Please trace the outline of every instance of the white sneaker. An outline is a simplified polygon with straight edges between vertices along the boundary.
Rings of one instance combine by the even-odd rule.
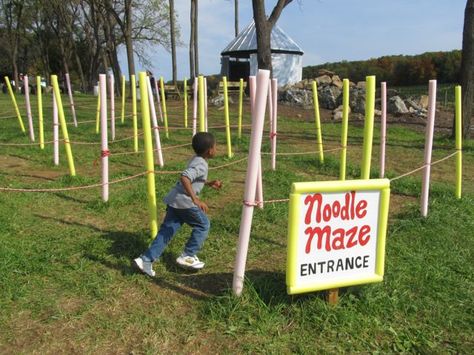
[[[190,269],[198,270],[203,268],[205,264],[205,263],[199,260],[197,256],[188,256],[183,253],[183,254],[176,259],[177,264],[183,267],[183,268]]]
[[[134,259],[134,266],[139,269],[142,273],[146,274],[151,277],[153,277],[155,276],[155,272],[152,267],[152,262],[146,261],[141,258],[142,257],[137,257],[139,258]]]

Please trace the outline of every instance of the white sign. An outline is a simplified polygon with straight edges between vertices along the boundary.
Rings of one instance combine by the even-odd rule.
[[[290,199],[290,217],[287,280],[289,294],[345,286],[361,283],[381,281],[383,274],[383,255],[385,242],[386,222],[388,210],[389,182],[385,179],[380,180],[364,180],[293,184],[293,192]]]

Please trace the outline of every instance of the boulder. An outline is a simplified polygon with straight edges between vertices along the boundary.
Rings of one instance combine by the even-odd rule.
[[[342,89],[343,85],[343,81],[340,79],[338,75],[334,75],[332,78],[332,85],[334,85],[339,88]]]
[[[412,109],[414,109],[414,111],[417,111],[422,109],[422,107],[415,99],[411,98],[405,100],[405,103],[409,110]]]
[[[215,106],[220,107],[224,105],[224,95],[222,94],[220,94],[216,96],[210,99],[209,98],[209,103]],[[229,104],[233,104],[234,102],[231,96],[228,97]]]
[[[341,89],[335,86],[324,86],[318,89],[318,96],[319,106],[323,108],[330,109],[335,109],[338,105],[338,100],[342,93]]]
[[[331,84],[332,82],[332,80],[330,76],[326,75],[321,75],[323,76],[320,76],[315,79],[317,83],[318,86],[321,86],[325,84]]]
[[[290,88],[283,91],[279,91],[278,100],[286,103],[305,107],[306,108],[312,107],[312,95],[311,91],[298,89],[294,88]]]
[[[422,95],[419,100],[419,102],[420,106],[424,109],[427,109],[428,107],[429,101],[429,97],[426,95]]]
[[[389,113],[396,114],[404,114],[409,112],[404,102],[400,97],[401,96],[393,96],[395,97],[391,97],[388,101],[387,109]]]
[[[320,69],[318,70],[318,74],[319,76],[326,75],[331,76],[335,75],[335,73],[329,70],[325,69]]]
[[[366,87],[366,82],[364,81],[359,81],[358,83],[357,81],[356,87],[361,89],[365,89]]]
[[[365,112],[365,90],[360,89],[356,87],[352,88],[350,88],[350,106],[352,110],[352,112],[357,113],[364,114]]]
[[[332,115],[332,119],[335,120],[342,120],[343,112],[343,107],[344,106],[340,105],[335,109],[333,110]],[[348,112],[350,115],[351,111],[350,106]]]

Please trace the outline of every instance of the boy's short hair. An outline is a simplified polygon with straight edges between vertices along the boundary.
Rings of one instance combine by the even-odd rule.
[[[205,153],[208,149],[212,148],[215,144],[215,138],[211,133],[205,132],[199,132],[194,135],[194,136],[192,140],[192,145],[193,149],[197,155],[201,155]]]

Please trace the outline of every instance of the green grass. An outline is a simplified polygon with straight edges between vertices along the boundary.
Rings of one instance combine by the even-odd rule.
[[[129,263],[149,245],[146,184],[145,177],[110,186],[110,202],[102,202],[100,189],[47,193],[0,193],[0,353],[53,353],[64,352],[97,353],[389,353],[400,352],[427,353],[471,353],[474,346],[473,318],[474,143],[465,142],[463,199],[454,199],[454,159],[433,167],[428,218],[422,218],[419,213],[420,173],[393,182],[384,281],[380,283],[340,289],[340,302],[334,307],[326,302],[324,292],[293,296],[286,295],[285,272],[288,206],[284,203],[266,204],[263,210],[255,209],[243,296],[233,297],[231,290],[233,266],[239,230],[246,162],[209,172],[209,179],[219,178],[225,183],[222,191],[204,190],[202,197],[210,205],[211,233],[200,255],[207,265],[201,273],[185,273],[176,267],[174,260],[181,250],[189,232],[187,226],[180,231],[155,267],[158,277],[153,280],[136,273]],[[100,166],[92,163],[100,154],[100,146],[73,145],[78,177],[69,177],[63,149],[59,167],[52,164],[52,146],[48,145],[43,152],[37,147],[0,146],[0,187],[52,187],[78,186],[100,182]],[[287,198],[293,181],[335,180],[339,171],[339,152],[325,154],[325,164],[318,163],[316,155],[278,156],[277,171],[270,171],[269,156],[263,156],[264,199]],[[401,125],[388,128],[387,177],[393,178],[422,164],[424,135]],[[282,110],[279,119],[279,152],[316,151],[313,121]],[[360,124],[351,124],[349,132],[347,178],[359,178],[363,128]],[[142,154],[110,157],[111,179],[132,175],[145,170]],[[27,143],[27,137],[20,132],[15,118],[1,119],[0,142]],[[181,170],[191,154],[189,146],[164,151],[165,170]],[[69,128],[71,141],[98,142],[93,123]],[[326,121],[323,125],[323,136],[327,149],[339,143],[340,124]],[[435,137],[433,160],[451,153],[454,141],[438,133]],[[176,174],[159,174],[156,181],[158,203],[176,180]],[[162,139],[163,147],[190,142],[190,130],[172,130],[170,140]],[[209,166],[227,164],[224,129],[214,130],[219,143],[219,155]],[[248,130],[239,143],[233,130],[233,145],[237,159],[245,156],[249,141]],[[170,126],[182,126],[182,109],[170,102]],[[378,132],[376,127],[371,176],[378,176]],[[13,111],[6,95],[0,95],[0,117],[12,115]],[[95,108],[78,109],[78,122],[95,119]],[[111,153],[132,150],[131,140],[110,144]],[[129,117],[124,125],[117,124],[117,138],[130,136],[132,126]],[[210,125],[220,125],[223,121],[223,112],[210,107]],[[51,109],[46,107],[46,141],[51,139]],[[94,107],[96,99],[82,94],[77,103]],[[164,206],[159,202],[159,220],[163,216]],[[269,151],[268,140],[264,138],[263,151]],[[18,97],[23,112],[23,97]],[[244,122],[250,123],[247,111]],[[235,106],[231,118],[235,122]]]

